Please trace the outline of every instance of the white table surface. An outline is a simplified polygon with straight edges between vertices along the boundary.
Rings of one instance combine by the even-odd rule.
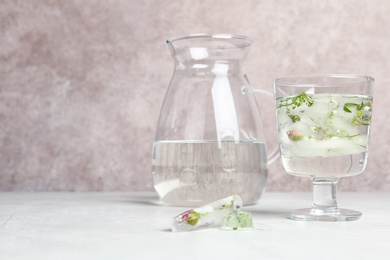
[[[347,193],[339,192],[338,197],[339,206],[363,211],[361,220],[349,222],[300,222],[287,219],[285,214],[290,210],[311,205],[311,193],[275,193],[269,192],[264,194],[257,205],[242,208],[252,213],[255,225],[255,231],[225,231],[217,229],[206,229],[189,232],[170,232],[170,222],[172,217],[184,211],[186,208],[161,206],[154,193],[0,193],[0,259],[225,259],[390,259],[390,193]]]

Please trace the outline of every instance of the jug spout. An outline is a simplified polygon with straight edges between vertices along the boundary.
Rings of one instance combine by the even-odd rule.
[[[172,55],[178,60],[183,62],[186,61],[215,60],[234,60],[236,59],[241,60],[245,57],[252,43],[251,39],[245,36],[226,34],[192,34],[192,35],[171,39],[166,40]]]

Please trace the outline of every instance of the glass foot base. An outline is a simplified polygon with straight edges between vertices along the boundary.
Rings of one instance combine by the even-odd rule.
[[[308,208],[309,209],[300,209],[292,211],[290,213],[288,217],[291,219],[295,220],[304,221],[352,221],[357,220],[361,217],[362,213],[361,212],[347,209],[342,209],[338,208],[329,212],[330,211],[325,211],[316,209],[312,209]]]

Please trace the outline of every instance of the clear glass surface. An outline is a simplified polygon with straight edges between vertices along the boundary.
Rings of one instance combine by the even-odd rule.
[[[152,168],[155,189],[163,202],[170,205],[185,206],[200,206],[234,194],[240,195],[245,205],[257,203],[265,188],[268,175],[266,147],[260,113],[252,89],[245,74],[243,64],[252,43],[250,39],[244,36],[225,34],[206,35],[200,34],[166,40],[175,62],[174,71],[160,112],[153,149]]]
[[[348,75],[310,75],[306,76],[298,76],[286,77],[275,80],[275,89],[279,144],[282,165],[288,174],[303,177],[310,177],[313,182],[313,202],[311,208],[291,211],[289,217],[296,220],[341,221],[356,220],[361,216],[361,212],[337,208],[337,199],[336,186],[339,178],[357,175],[363,172],[366,166],[373,103],[372,90],[374,79],[368,76]]]

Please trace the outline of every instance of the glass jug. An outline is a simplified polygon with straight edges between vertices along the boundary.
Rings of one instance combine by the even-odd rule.
[[[243,70],[243,62],[252,43],[250,39],[244,36],[221,34],[212,35],[192,35],[166,41],[175,60],[175,69],[160,112],[152,155],[152,170],[155,189],[164,203],[177,206],[199,206],[233,194],[238,194],[246,205],[257,203],[265,188],[268,174],[266,161],[273,161],[277,154],[275,150],[270,159],[267,158],[265,139],[260,114],[253,91]]]

